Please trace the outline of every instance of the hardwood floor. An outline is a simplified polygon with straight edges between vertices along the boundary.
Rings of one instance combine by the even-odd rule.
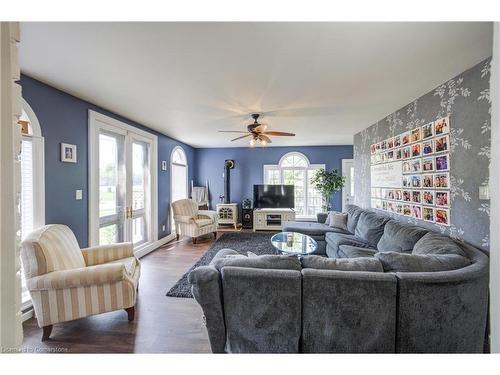
[[[24,352],[89,353],[210,353],[210,348],[206,331],[202,321],[202,310],[193,299],[166,297],[166,293],[175,283],[213,243],[213,236],[200,238],[195,245],[189,239],[182,239],[178,242],[169,244],[141,258],[141,275],[134,322],[127,321],[127,313],[123,310],[93,316],[70,322],[55,324],[50,339],[44,342],[40,341],[42,332],[33,317],[24,323],[24,335],[23,348]]]

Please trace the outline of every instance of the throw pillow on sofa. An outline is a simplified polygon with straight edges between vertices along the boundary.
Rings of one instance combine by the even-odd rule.
[[[381,263],[385,272],[431,272],[448,271],[462,268],[471,264],[471,261],[467,258],[463,256],[455,254],[428,254],[422,255],[393,252],[383,252],[375,254],[375,256]]]
[[[416,242],[420,240],[429,231],[422,228],[415,226],[401,224],[394,220],[389,220],[385,225],[383,234],[377,245],[377,249],[382,252],[387,252],[391,251],[398,252],[406,252],[410,253],[413,249]]]
[[[326,224],[331,227],[334,228],[338,228],[346,231],[348,230],[347,225],[347,213],[338,212],[334,211],[330,211],[328,215],[327,221]]]
[[[383,234],[385,225],[389,218],[367,211],[363,211],[360,216],[354,233],[358,237],[366,241],[371,245],[375,247],[378,243]]]
[[[328,258],[312,255],[301,257],[302,268],[310,268],[327,270],[350,271],[360,271],[379,272],[383,272],[383,268],[381,263],[378,259],[372,258]]]
[[[448,237],[434,232],[430,232],[425,235],[418,241],[416,243],[413,249],[412,254],[454,254],[463,256],[467,257],[467,254],[465,252],[455,241]]]
[[[354,233],[360,216],[363,211],[362,209],[354,205],[349,205],[346,210],[348,215],[347,226],[348,230],[350,233]]]

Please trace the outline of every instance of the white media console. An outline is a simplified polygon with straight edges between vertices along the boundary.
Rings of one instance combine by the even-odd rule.
[[[253,230],[281,230],[283,222],[291,221],[295,221],[295,211],[292,209],[275,209],[269,208],[267,209],[255,209],[253,213]]]

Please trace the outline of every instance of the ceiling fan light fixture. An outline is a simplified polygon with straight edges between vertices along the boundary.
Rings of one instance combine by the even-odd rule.
[[[250,141],[250,147],[255,147],[255,145],[256,143],[254,138],[253,137]]]

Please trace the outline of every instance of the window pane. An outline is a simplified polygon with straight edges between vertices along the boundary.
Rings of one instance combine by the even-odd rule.
[[[99,214],[101,218],[109,215],[113,215],[117,213],[117,191],[116,191],[118,180],[118,157],[117,142],[116,138],[111,137],[101,133],[99,136]]]
[[[132,209],[134,210],[145,209],[145,175],[148,171],[147,162],[147,146],[143,144],[137,143],[133,143],[132,149],[133,157],[133,196]]]
[[[288,169],[283,171],[283,183],[287,185],[294,185],[295,187],[294,191],[295,195],[295,211],[298,216],[305,216],[305,195],[304,188],[305,170],[300,169],[298,170]]]
[[[280,171],[276,169],[267,169],[266,172],[266,174],[264,182],[266,184],[271,184],[273,185],[280,184]]]
[[[294,154],[287,157],[281,162],[280,166],[285,167],[299,167],[303,168],[307,167],[308,163],[306,159],[302,156],[298,154]]]
[[[118,225],[114,224],[112,225],[104,226],[99,229],[99,244],[102,245],[107,245],[112,244],[118,242],[117,239],[117,226]]]
[[[21,146],[21,238],[24,239],[34,228],[34,199],[33,195],[34,191],[33,170],[33,142],[29,139],[23,139]]]
[[[184,151],[180,148],[178,148],[173,152],[172,157],[172,162],[178,164],[186,165],[187,164],[187,160]]]
[[[323,198],[321,194],[315,187],[312,183],[312,179],[316,173],[317,169],[309,169],[308,172],[308,199],[307,197],[308,202],[307,215],[310,216],[315,216],[317,213],[322,212]]]

